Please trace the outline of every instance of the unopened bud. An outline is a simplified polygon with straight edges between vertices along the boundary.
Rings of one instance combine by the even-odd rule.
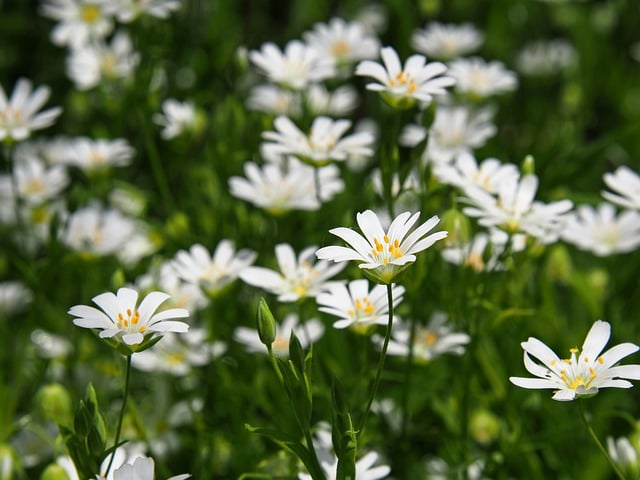
[[[521,171],[523,175],[532,174],[536,173],[535,172],[535,160],[533,156],[531,155],[527,155],[524,159],[521,166]]]
[[[40,389],[37,395],[38,402],[37,402],[46,418],[53,420],[56,424],[68,427],[71,427],[73,420],[73,410],[71,398],[67,389],[63,386],[57,383],[44,386]]]
[[[276,337],[276,323],[273,315],[264,297],[261,297],[257,314],[257,326],[259,337],[262,343],[269,348],[270,348]]]
[[[54,463],[47,466],[41,475],[39,480],[69,480],[69,477],[66,471],[59,465]]]
[[[470,241],[471,235],[471,228],[469,220],[464,214],[454,207],[444,212],[442,215],[440,224],[444,230],[448,231],[448,236],[444,240],[444,245],[447,247],[458,247]]]

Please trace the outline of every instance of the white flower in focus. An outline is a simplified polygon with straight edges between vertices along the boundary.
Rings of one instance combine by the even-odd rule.
[[[168,294],[157,291],[151,292],[138,304],[138,291],[124,287],[117,290],[117,294],[107,292],[96,296],[92,300],[101,310],[91,306],[81,305],[76,305],[70,308],[68,313],[74,317],[73,323],[81,328],[100,329],[99,338],[113,339],[128,346],[135,346],[156,335],[169,332],[184,333],[188,331],[189,326],[184,322],[171,319],[189,317],[189,312],[184,309],[174,308],[155,312],[169,298]]]
[[[4,89],[0,84],[0,141],[8,142],[21,141],[29,137],[32,131],[46,128],[52,124],[62,111],[60,107],[51,108],[42,112],[38,112],[50,97],[50,89],[46,86],[40,86],[32,91],[32,84],[28,79],[20,78],[15,85],[10,98],[6,96]]]
[[[250,266],[242,270],[239,275],[242,280],[249,284],[266,290],[277,295],[280,302],[294,302],[307,297],[315,297],[330,286],[329,279],[344,269],[345,265],[333,265],[326,261],[313,262],[316,246],[311,246],[302,250],[297,257],[292,247],[288,243],[276,244],[275,251],[279,272],[262,267]]]
[[[236,279],[240,273],[255,261],[257,255],[254,251],[243,249],[236,252],[232,241],[224,239],[220,241],[216,247],[213,256],[202,244],[195,244],[191,246],[188,252],[183,250],[177,252],[172,263],[173,267],[180,278],[189,283],[197,285],[208,295],[215,295]]]
[[[281,324],[276,324],[276,335],[271,347],[274,355],[280,357],[286,357],[289,353],[289,347],[291,332],[293,331],[300,342],[303,349],[320,339],[324,333],[324,325],[318,320],[314,318],[308,320],[300,325],[298,316],[292,313],[285,316]],[[267,353],[268,351],[265,345],[261,341],[257,330],[245,327],[237,327],[234,332],[234,339],[239,343],[243,344],[248,351],[252,353]]]
[[[51,33],[51,41],[58,46],[69,46],[73,49],[81,48],[94,40],[104,39],[111,31],[113,27],[113,22],[109,10],[109,0],[45,0],[41,8],[41,14],[59,22],[53,29]]]
[[[181,5],[181,0],[115,0],[112,9],[116,16],[118,21],[122,23],[129,23],[135,20],[139,17],[145,14],[162,19],[168,18],[171,13],[179,9]]]
[[[417,51],[429,57],[446,60],[467,55],[477,50],[482,44],[484,40],[484,35],[473,25],[469,23],[459,24],[445,24],[437,22],[430,22],[424,29],[420,29],[414,32],[411,38],[411,45]]]
[[[438,216],[434,216],[421,225],[409,232],[420,216],[420,211],[412,215],[406,211],[395,218],[386,233],[383,229],[379,219],[373,211],[368,210],[357,214],[357,222],[364,236],[349,228],[343,227],[334,228],[329,232],[344,240],[350,247],[334,246],[323,247],[315,253],[318,258],[341,262],[355,260],[360,262],[359,267],[367,274],[380,283],[390,284],[393,278],[410,264],[416,260],[415,254],[426,249],[447,236],[447,231],[439,231],[425,237],[427,233],[435,227],[440,220]]]
[[[373,155],[372,145],[375,139],[369,132],[360,132],[343,137],[344,133],[350,128],[351,124],[350,120],[333,120],[328,117],[321,116],[314,119],[308,134],[303,133],[288,117],[280,116],[274,120],[275,131],[267,131],[262,134],[263,138],[269,140],[261,145],[264,156],[269,157],[279,155],[294,155],[304,162],[316,166],[322,166],[332,161],[344,161],[351,155]]]
[[[355,477],[359,480],[379,480],[388,477],[391,470],[389,466],[385,465],[376,465],[379,455],[375,452],[369,452],[356,461],[355,468]],[[335,480],[337,477],[338,460],[335,456],[331,461],[321,461],[321,466],[328,480]],[[306,473],[298,473],[298,480],[311,480],[312,476]]]
[[[605,173],[603,177],[605,184],[615,193],[604,191],[601,193],[605,199],[620,206],[631,209],[640,210],[640,175],[631,169],[625,166],[621,166],[613,173]]]
[[[506,69],[502,63],[498,61],[487,62],[483,59],[479,57],[474,57],[470,58],[460,58],[452,61],[449,65],[449,75],[456,80],[456,91],[473,96],[483,98],[515,90],[518,83],[515,73]]]
[[[431,315],[429,323],[425,326],[417,326],[413,337],[411,337],[411,327],[406,321],[394,326],[387,350],[389,355],[408,356],[410,349],[410,344],[413,343],[413,350],[414,360],[420,362],[428,362],[444,354],[462,355],[465,350],[464,346],[470,342],[471,338],[467,334],[454,332],[445,312],[435,312]],[[375,343],[382,345],[384,339],[378,335],[371,338]]]
[[[133,50],[133,45],[128,35],[124,32],[118,32],[108,44],[102,41],[98,42],[93,42],[71,51],[67,59],[66,68],[67,75],[74,83],[77,88],[82,91],[91,89],[106,81],[129,79],[133,74],[140,60],[139,54]]]
[[[468,187],[465,192],[467,197],[462,199],[473,206],[463,208],[463,214],[479,219],[478,223],[485,227],[498,227],[509,233],[525,232],[547,244],[553,242],[559,237],[559,229],[565,219],[564,215],[572,208],[572,202],[567,199],[546,204],[534,200],[538,185],[538,178],[532,174],[527,174],[518,181],[508,182],[502,182],[496,196],[492,195],[483,189]]]
[[[229,186],[231,195],[249,202],[276,215],[292,210],[318,210],[321,206],[317,197],[314,167],[303,164],[294,158],[289,158],[288,168],[272,163],[265,164],[262,168],[252,162],[246,162],[244,166],[246,178],[234,176],[229,179]],[[339,169],[334,165],[328,165],[318,169],[321,201],[327,202],[344,189],[344,183],[340,177]]]
[[[513,164],[504,164],[497,159],[493,158],[489,158],[484,160],[478,165],[477,161],[473,155],[469,154],[461,154],[455,160],[453,165],[449,164],[438,164],[433,168],[433,173],[439,182],[457,187],[464,191],[475,186],[481,188],[489,193],[494,193],[498,192],[502,184],[512,184],[518,181],[520,175],[518,167]]]
[[[324,55],[317,50],[297,40],[292,40],[285,47],[284,52],[279,49],[273,42],[264,43],[259,51],[254,50],[249,52],[249,58],[269,80],[282,86],[296,90],[303,90],[311,83],[323,81],[335,75],[335,63],[332,57]]]
[[[205,366],[213,359],[223,354],[227,347],[221,342],[209,343],[206,338],[207,334],[204,329],[191,329],[183,334],[167,333],[153,348],[138,353],[132,357],[132,365],[140,370],[150,372],[163,372],[178,377],[187,376],[193,367]]]
[[[524,75],[540,77],[553,75],[569,69],[577,63],[577,53],[574,47],[564,39],[557,39],[553,40],[532,42],[524,46],[517,56],[516,61],[517,69]]]
[[[153,121],[158,125],[164,127],[161,133],[162,139],[169,140],[175,138],[185,132],[197,130],[201,121],[200,117],[195,107],[192,102],[181,102],[174,99],[166,99],[162,104],[162,112],[153,115]]]
[[[291,117],[299,117],[302,113],[302,107],[299,93],[284,89],[274,85],[265,84],[254,87],[251,91],[247,100],[247,108],[273,115],[283,115]]]
[[[78,137],[74,141],[67,158],[67,164],[88,172],[98,170],[115,166],[122,167],[130,165],[132,159],[135,152],[127,140],[123,139],[105,140],[107,139],[92,139],[84,137]]]
[[[315,23],[313,30],[303,33],[303,37],[309,46],[315,49],[325,56],[332,57],[337,65],[343,65],[366,59],[376,58],[380,44],[377,38],[368,33],[367,29],[362,24],[355,22],[347,22],[340,18],[333,18],[327,23]]]
[[[493,111],[489,109],[472,109],[466,106],[446,106],[442,105],[437,108],[434,120],[429,130],[427,146],[424,156],[430,161],[436,164],[448,163],[458,155],[471,154],[473,150],[484,146],[487,140],[495,135],[497,130],[493,122]]]
[[[20,199],[30,206],[39,205],[58,196],[67,186],[69,182],[69,178],[65,167],[61,165],[56,165],[48,167],[40,160],[35,157],[29,157],[20,162],[15,165],[13,175]]]
[[[617,253],[626,253],[635,250],[640,244],[640,212],[629,210],[624,211],[617,216],[615,207],[607,202],[599,204],[597,208],[587,205],[579,205],[575,211],[568,215],[561,235],[564,240],[575,245],[580,249],[589,251],[599,256],[606,256]]]
[[[340,283],[335,283],[329,287],[328,292],[320,293],[316,299],[321,311],[341,318],[333,323],[334,328],[342,329],[352,327],[359,332],[366,332],[371,325],[386,325],[388,321],[389,307],[387,299],[387,288],[382,285],[375,285],[370,292],[368,279],[358,279],[352,281],[347,285]],[[394,285],[392,291],[394,308],[402,301],[405,290],[402,286]]]
[[[18,281],[4,281],[0,283],[0,315],[8,317],[24,311],[31,302],[33,298],[33,293],[25,285]]]
[[[326,115],[339,117],[350,114],[357,107],[358,97],[357,92],[352,86],[346,85],[339,87],[331,93],[325,86],[318,84],[312,84],[306,91],[305,101],[311,113],[315,115]]]
[[[523,388],[532,389],[555,389],[553,400],[569,401],[579,397],[593,396],[602,388],[630,388],[634,385],[625,379],[640,380],[640,365],[616,365],[620,360],[638,351],[640,347],[632,343],[625,343],[614,346],[605,352],[601,353],[609,340],[612,328],[608,322],[597,320],[592,326],[585,339],[581,351],[576,348],[570,348],[570,359],[561,359],[546,345],[533,336],[521,344],[524,351],[524,363],[526,370],[537,378],[509,377],[512,383]],[[539,361],[534,361],[531,356]]]
[[[380,92],[384,100],[393,107],[402,108],[408,108],[419,102],[424,106],[430,105],[434,96],[446,94],[445,88],[454,85],[455,79],[443,75],[448,69],[443,63],[437,62],[427,63],[427,59],[422,55],[413,55],[408,58],[403,67],[396,51],[391,47],[385,47],[380,50],[384,65],[370,60],[366,60],[358,64],[355,71],[356,75],[371,77],[378,82],[365,85],[367,89]]]

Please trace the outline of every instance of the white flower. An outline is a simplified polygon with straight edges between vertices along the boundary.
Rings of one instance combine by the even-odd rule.
[[[100,329],[99,338],[114,339],[128,346],[140,345],[147,339],[155,335],[170,332],[183,333],[188,331],[189,326],[185,322],[170,319],[189,317],[188,310],[176,308],[155,312],[169,298],[168,294],[157,291],[148,293],[138,306],[138,291],[124,287],[117,290],[117,294],[107,292],[96,296],[92,300],[101,310],[91,306],[79,305],[71,307],[68,313],[75,317],[73,323],[81,328]]]
[[[220,241],[216,247],[213,256],[202,244],[195,244],[191,246],[188,252],[183,250],[177,252],[172,263],[177,275],[185,281],[199,286],[209,295],[213,295],[219,292],[236,279],[241,272],[254,262],[257,254],[251,250],[243,249],[236,252],[232,241],[224,239]]]
[[[8,100],[3,87],[0,84],[0,141],[11,142],[24,140],[30,136],[32,131],[46,128],[52,124],[62,111],[60,107],[51,108],[42,112],[38,112],[50,97],[50,89],[46,86],[41,86],[32,91],[32,85],[29,80],[22,78],[16,82],[10,98]]]
[[[414,32],[411,38],[411,45],[417,51],[430,57],[441,59],[450,59],[466,55],[475,51],[480,47],[484,40],[484,35],[473,25],[469,23],[459,24],[445,24],[437,22],[430,22],[424,29],[420,29]]]
[[[424,155],[426,159],[436,164],[448,163],[459,155],[471,154],[473,150],[484,146],[487,140],[495,135],[497,130],[492,119],[494,112],[490,109],[472,109],[466,106],[448,106],[442,105],[437,108],[434,120],[429,131],[427,147]]]
[[[332,18],[328,24],[322,23],[316,23],[313,30],[304,33],[303,37],[309,46],[315,49],[325,56],[332,57],[337,65],[342,65],[365,59],[376,58],[379,47],[379,42],[377,38],[369,34],[362,24],[355,22],[347,22],[340,18]]]
[[[355,477],[359,480],[379,480],[387,477],[391,470],[389,466],[385,465],[375,465],[378,460],[379,455],[375,452],[369,452],[356,461],[355,470]],[[326,476],[327,480],[336,480],[338,460],[335,456],[331,461],[321,461],[321,466]],[[298,473],[298,480],[311,480],[312,476],[306,473]]]
[[[77,167],[85,171],[90,171],[107,168],[114,166],[126,166],[130,164],[135,151],[131,146],[126,139],[116,139],[112,140],[102,139],[92,139],[84,137],[78,137],[73,142],[67,156],[67,164]]]
[[[223,342],[209,343],[206,338],[207,334],[204,329],[191,329],[182,335],[170,333],[165,334],[160,342],[151,349],[136,353],[132,359],[132,365],[140,370],[150,372],[163,372],[178,377],[188,375],[192,368],[206,365],[214,358],[223,354],[226,348]]]
[[[472,154],[461,154],[455,160],[453,165],[447,164],[438,164],[434,167],[433,172],[434,176],[442,183],[455,186],[465,191],[471,188],[478,187],[490,193],[495,193],[499,191],[502,184],[512,184],[518,181],[520,173],[518,167],[513,164],[504,164],[497,159],[493,158],[489,158],[484,160],[478,165],[477,161]]]
[[[161,133],[163,139],[168,140],[176,137],[187,131],[193,131],[197,129],[200,119],[195,107],[192,102],[181,102],[174,99],[166,99],[162,105],[162,112],[153,115],[153,121],[160,126],[164,127]]]
[[[481,232],[474,236],[471,242],[459,246],[444,248],[441,253],[443,257],[447,262],[471,268],[477,272],[503,270],[505,266],[498,262],[498,258],[504,250],[504,246],[492,243],[488,234]],[[489,255],[486,251],[490,251]]]
[[[40,329],[32,330],[30,337],[31,341],[36,347],[40,357],[48,359],[58,359],[67,356],[72,350],[72,344],[68,338],[48,332]]]
[[[29,158],[34,157],[41,159],[48,165],[65,165],[69,149],[74,139],[64,137],[44,138],[36,137],[17,144],[13,152],[15,164],[19,163]]]
[[[5,316],[11,316],[24,311],[31,302],[33,298],[32,292],[22,283],[18,281],[5,281],[0,283],[0,315]]]
[[[266,84],[253,87],[247,100],[247,108],[273,115],[284,115],[294,117],[301,115],[302,111],[301,102],[299,93],[284,89],[274,85]]]
[[[622,437],[615,439],[611,437],[607,437],[607,450],[613,461],[621,468],[623,472],[629,474],[624,478],[637,478],[640,473],[640,464],[638,456],[638,452],[630,440],[626,437]]]
[[[305,348],[312,343],[316,342],[324,334],[324,325],[318,320],[314,318],[308,320],[303,324],[299,324],[299,317],[292,313],[285,316],[281,324],[276,324],[276,336],[271,346],[273,354],[280,357],[288,356],[291,332],[293,331],[299,340],[302,348]],[[257,330],[244,327],[237,327],[234,332],[234,339],[238,342],[244,345],[247,350],[252,353],[267,353],[268,351],[265,345],[261,341]]]
[[[352,86],[346,85],[339,87],[332,92],[328,91],[325,86],[318,84],[313,84],[306,91],[305,100],[309,109],[312,114],[317,115],[341,116],[349,114],[357,107],[358,97],[356,90]]]
[[[323,247],[315,253],[318,258],[341,262],[355,260],[360,262],[359,267],[379,282],[387,284],[401,271],[417,259],[415,254],[428,248],[437,241],[448,236],[446,231],[437,232],[425,237],[427,233],[435,227],[439,221],[438,216],[434,216],[408,234],[410,230],[419,218],[420,211],[412,215],[408,212],[402,213],[394,219],[386,233],[383,229],[379,219],[373,211],[368,210],[357,214],[357,222],[364,236],[349,228],[343,227],[338,227],[328,231],[345,241],[350,247],[335,246]]]
[[[497,61],[486,62],[485,60],[479,57],[473,57],[471,58],[460,58],[452,61],[449,65],[449,75],[456,80],[456,91],[466,94],[483,98],[517,89],[517,76],[511,71],[507,70],[501,62]]]
[[[310,83],[322,81],[335,75],[335,64],[333,58],[322,53],[298,40],[292,40],[285,46],[284,53],[274,43],[270,42],[263,44],[260,51],[249,51],[249,58],[271,81],[285,87],[297,90],[305,89]]]
[[[117,32],[108,44],[103,41],[93,42],[71,51],[67,59],[66,70],[68,76],[79,90],[88,90],[101,84],[105,80],[127,79],[131,77],[139,62],[139,54],[133,50],[133,45],[128,35],[124,32]]]
[[[167,293],[172,297],[166,302],[172,307],[184,308],[190,311],[199,310],[206,307],[209,303],[209,299],[204,295],[200,286],[182,281],[175,270],[174,264],[171,260],[163,263],[155,269],[143,276],[137,279],[136,284],[137,288],[147,290],[157,288]]]
[[[178,10],[181,5],[181,0],[115,0],[112,9],[116,16],[118,21],[122,23],[128,23],[133,21],[145,14],[158,18],[165,19],[174,11]]]
[[[134,221],[134,230],[128,239],[116,253],[117,258],[124,266],[129,267],[133,266],[141,260],[156,251],[159,245],[152,240],[152,235],[146,224],[141,221]]]
[[[108,10],[109,0],[45,0],[41,10],[42,14],[59,22],[51,32],[51,38],[54,44],[61,46],[69,46],[76,50],[93,40],[105,38],[111,31],[113,27],[113,22]]]
[[[524,46],[517,56],[516,61],[517,68],[522,74],[532,76],[550,76],[568,69],[574,66],[577,61],[577,53],[574,47],[564,39],[556,39],[554,40],[532,42]]]
[[[67,187],[69,180],[65,167],[61,165],[56,165],[48,168],[43,162],[36,157],[28,157],[15,165],[13,174],[19,197],[29,205],[33,206],[41,204],[56,197]]]
[[[625,166],[621,166],[613,173],[605,173],[603,178],[606,185],[616,193],[603,191],[602,194],[604,198],[623,207],[633,209],[640,210],[640,175],[631,169]]]
[[[344,269],[345,265],[332,265],[326,261],[312,262],[317,246],[311,246],[302,250],[296,258],[295,250],[288,244],[283,243],[276,245],[275,251],[279,272],[267,268],[251,266],[242,270],[239,275],[242,280],[249,284],[266,290],[277,295],[280,302],[293,302],[306,297],[315,297],[321,292],[328,288],[328,280]]]
[[[131,463],[126,463],[113,472],[113,480],[155,480],[154,465],[153,459],[148,457],[138,457]],[[166,480],[184,480],[190,478],[191,474],[180,474],[182,475],[173,476]]]
[[[599,256],[606,256],[617,253],[626,253],[635,250],[640,244],[640,212],[629,210],[624,211],[617,216],[615,207],[611,204],[604,202],[595,208],[588,205],[579,205],[575,211],[568,215],[562,231],[562,238],[569,243],[576,245],[580,249],[589,251]]]
[[[456,333],[448,322],[447,314],[443,312],[434,312],[431,316],[427,326],[418,325],[412,338],[409,323],[405,322],[394,325],[387,352],[391,355],[408,356],[411,342],[413,344],[414,361],[428,362],[444,354],[462,355],[465,350],[464,346],[470,342],[471,338],[466,333]],[[371,339],[381,346],[384,340],[379,336],[375,336]]]
[[[576,398],[597,394],[600,388],[632,388],[632,383],[624,379],[640,380],[640,365],[616,365],[619,361],[640,349],[637,345],[630,343],[619,344],[601,354],[610,337],[611,327],[608,322],[597,320],[592,326],[585,339],[581,352],[576,348],[570,349],[570,359],[561,359],[546,345],[533,336],[521,344],[524,351],[524,363],[526,370],[537,378],[510,377],[510,381],[518,386],[529,389],[555,389],[553,400],[568,401]],[[539,363],[532,360],[530,355],[537,359]]]
[[[373,77],[378,83],[368,83],[366,89],[380,92],[384,100],[392,106],[400,108],[407,108],[413,106],[418,101],[425,107],[432,102],[433,96],[446,94],[445,88],[453,85],[456,80],[447,76],[442,76],[448,69],[443,63],[437,62],[427,63],[427,59],[422,55],[412,55],[406,61],[403,68],[397,53],[392,47],[385,47],[380,50],[384,66],[371,60],[365,60],[357,65],[355,75]]]
[[[358,331],[367,331],[368,327],[377,324],[386,325],[388,321],[389,306],[387,299],[387,288],[382,285],[375,285],[370,292],[368,279],[358,279],[352,281],[347,285],[340,283],[335,283],[329,287],[328,292],[320,293],[316,298],[320,311],[339,317],[341,319],[334,322],[333,327],[341,329],[353,326]],[[394,285],[392,291],[394,308],[402,301],[405,290],[402,286]]]
[[[316,192],[316,187],[314,167],[302,164],[296,158],[289,158],[288,168],[272,163],[265,164],[262,168],[252,162],[246,162],[244,166],[246,178],[234,176],[229,179],[229,184],[231,195],[249,202],[268,211],[273,214],[279,214],[292,210],[317,210],[321,207]],[[344,183],[339,176],[339,169],[334,165],[328,165],[318,169],[317,173],[320,187],[320,198],[325,202],[330,200],[344,189]]]
[[[545,204],[534,200],[538,185],[538,178],[532,174],[527,174],[518,181],[502,182],[497,193],[497,197],[480,188],[467,188],[465,192],[467,196],[464,200],[473,206],[463,208],[463,213],[472,217],[479,218],[478,223],[485,227],[498,227],[510,233],[525,232],[547,244],[556,240],[559,234],[559,228],[564,220],[564,214],[572,208],[572,202],[568,199]]]
[[[269,157],[276,155],[294,155],[304,162],[317,166],[322,166],[332,161],[344,161],[351,155],[373,155],[372,145],[375,138],[368,132],[361,132],[343,137],[344,133],[350,128],[351,124],[350,120],[333,120],[328,117],[322,116],[314,118],[309,134],[303,133],[288,117],[280,116],[275,119],[274,124],[276,131],[265,131],[262,136],[269,141],[262,144],[262,149],[264,156]]]

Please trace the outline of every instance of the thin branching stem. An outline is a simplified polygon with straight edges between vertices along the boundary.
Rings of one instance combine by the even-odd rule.
[[[132,354],[126,356],[126,361],[125,380],[123,397],[122,404],[118,421],[113,451],[112,450],[110,460],[105,473],[103,477],[107,478],[113,463],[115,456],[115,452],[119,443],[125,410],[129,391],[132,358]]]

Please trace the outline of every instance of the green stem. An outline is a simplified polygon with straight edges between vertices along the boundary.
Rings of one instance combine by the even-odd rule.
[[[393,322],[393,301],[392,284],[387,284],[388,312],[388,322],[381,354],[379,358],[373,389],[367,403],[358,431],[359,436],[362,432],[365,424],[372,404],[375,398],[380,382],[391,334]]]
[[[267,347],[270,360],[273,368],[278,378],[281,385],[284,386],[284,380],[278,364],[273,352],[271,345],[268,345]]]
[[[169,183],[160,160],[157,149],[147,125],[147,121],[143,113],[139,110],[139,117],[140,125],[142,125],[145,144],[151,167],[152,172],[157,186],[159,190],[166,212],[170,212],[173,204]]]
[[[132,354],[126,356],[126,362],[125,381],[122,405],[118,421],[113,451],[111,453],[111,457],[104,476],[106,478],[108,475],[112,466],[115,456],[115,452],[119,443],[125,410],[127,400],[129,391],[131,368],[132,358]]]
[[[581,416],[583,422],[589,433],[591,437],[607,460],[619,479],[622,480],[627,480],[625,476],[622,472],[617,464],[613,460],[602,443],[593,429],[586,415],[583,405],[583,401],[580,399],[578,399],[579,409]]]

